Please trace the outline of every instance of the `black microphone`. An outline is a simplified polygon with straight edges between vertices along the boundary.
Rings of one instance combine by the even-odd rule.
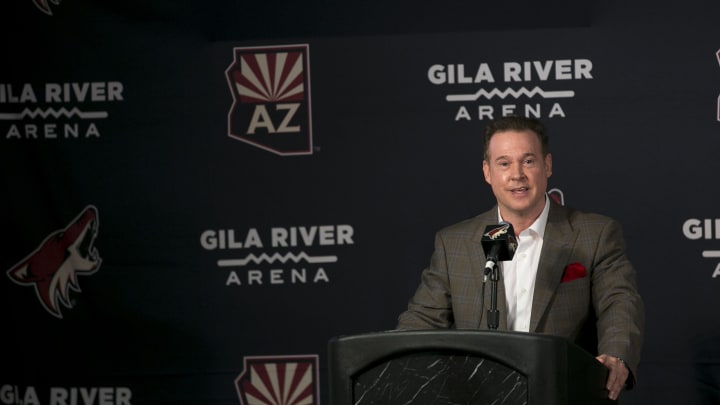
[[[518,244],[512,225],[507,222],[501,222],[500,224],[487,226],[481,240],[483,249],[486,254],[486,264],[484,272],[485,276],[501,261],[508,261],[512,259],[517,248]]]

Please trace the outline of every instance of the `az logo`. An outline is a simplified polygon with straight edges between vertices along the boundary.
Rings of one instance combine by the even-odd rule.
[[[244,358],[245,367],[243,372],[236,378],[235,385],[241,404],[246,405],[319,405],[319,371],[317,355],[299,355],[297,356],[250,356]]]
[[[225,72],[234,101],[228,116],[228,136],[283,156],[312,154],[312,144],[309,67],[309,46],[306,44],[268,47],[248,47],[234,48],[234,61]]]

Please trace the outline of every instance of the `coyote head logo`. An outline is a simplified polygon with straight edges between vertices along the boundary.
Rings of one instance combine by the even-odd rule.
[[[501,224],[497,227],[485,233],[485,236],[489,237],[490,239],[494,240],[501,236],[506,234],[507,233],[510,226],[510,224],[508,223],[503,223],[505,224]]]
[[[41,243],[39,247],[7,272],[11,280],[19,285],[34,286],[37,295],[42,305],[49,313],[58,318],[62,318],[59,303],[70,309],[69,289],[80,292],[76,274],[88,275],[98,271],[101,261],[94,243],[97,236],[99,223],[97,209],[93,206],[88,206],[64,229],[53,232]]]

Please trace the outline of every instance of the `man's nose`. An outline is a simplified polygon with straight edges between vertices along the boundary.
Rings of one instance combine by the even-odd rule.
[[[524,173],[522,165],[513,165],[513,167],[511,173],[511,177],[513,180],[517,180],[524,179],[525,176]]]

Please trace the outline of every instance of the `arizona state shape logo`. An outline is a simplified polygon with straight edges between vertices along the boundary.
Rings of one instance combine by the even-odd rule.
[[[234,101],[228,116],[228,136],[282,156],[312,154],[313,150],[312,140],[309,63],[309,46],[306,44],[268,47],[244,47],[234,48],[234,62],[226,69],[226,76]]]
[[[303,355],[301,356],[251,356],[244,359],[245,369],[235,382],[240,401],[243,405],[319,405],[318,355]]]
[[[9,278],[18,285],[33,286],[42,305],[49,313],[58,318],[62,318],[60,303],[70,309],[69,289],[80,292],[77,280],[77,274],[90,275],[99,269],[101,261],[94,243],[97,236],[99,224],[97,209],[93,206],[88,206],[65,228],[52,233],[29,255],[13,267],[7,271]]]

